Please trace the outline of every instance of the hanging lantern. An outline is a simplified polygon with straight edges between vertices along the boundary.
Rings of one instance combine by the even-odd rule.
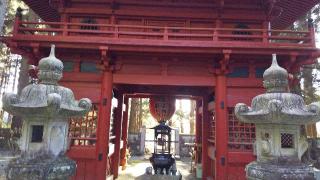
[[[170,119],[174,113],[175,111],[175,99],[173,96],[169,96],[161,95],[163,96],[157,95],[159,96],[153,96],[150,98],[149,105],[150,112],[151,114],[159,123],[164,122]]]

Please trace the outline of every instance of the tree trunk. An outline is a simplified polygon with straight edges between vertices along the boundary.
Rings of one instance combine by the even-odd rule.
[[[142,108],[143,105],[142,98],[139,98],[139,99],[138,103],[139,101],[139,105],[138,120],[139,124],[138,127],[138,129],[139,127],[138,132],[142,126],[143,112],[143,106]]]
[[[28,59],[22,57],[20,69],[18,83],[18,94],[21,94],[21,92],[24,87],[28,85],[29,81],[28,69],[29,67],[28,63]]]
[[[313,102],[318,101],[319,97],[315,94],[316,90],[314,86],[313,85],[315,81],[315,77],[313,73],[319,65],[315,64],[316,65],[308,65],[303,68],[301,73],[300,80],[303,79],[303,88],[299,90],[301,90],[301,94],[303,97],[306,104],[309,104]],[[317,25],[320,19],[319,12],[318,14],[320,6],[318,5],[312,11],[310,11],[304,16],[300,19],[295,22],[295,24],[294,29],[299,30],[305,30],[309,27],[310,23],[309,21],[312,17],[313,21],[316,22],[314,25]],[[314,124],[305,125],[306,129],[307,136],[313,138],[317,137],[316,125]],[[300,88],[296,88],[297,91]]]
[[[183,124],[184,126],[183,120],[184,119],[180,118],[180,125],[182,135],[184,132],[184,127]]]
[[[195,134],[195,116],[196,102],[195,100],[191,100],[190,103],[191,103],[190,108],[190,114],[189,118],[190,128],[190,134]]]
[[[183,100],[179,100],[179,110],[178,110],[180,113],[179,119],[180,123],[181,132],[183,135],[184,131],[184,125],[183,127],[184,123],[183,120],[184,120],[183,116],[182,101]]]
[[[139,119],[139,99],[137,98],[131,98],[130,103],[130,107],[129,124],[129,133],[138,133],[140,128],[139,125],[140,124]]]
[[[313,71],[314,69],[310,67],[305,67],[307,68],[303,68],[302,72],[303,84],[303,89],[302,93],[306,104],[309,104],[316,101],[318,99],[315,93],[316,91],[315,87],[313,86],[314,78]],[[306,127],[307,136],[312,138],[316,138],[317,136],[316,125],[314,124],[307,124]]]
[[[305,67],[307,68],[303,68],[302,73],[302,77],[304,81],[303,82],[303,91],[302,93],[304,97],[306,104],[308,104],[314,102],[316,99],[316,93],[315,95],[316,90],[315,87],[313,87],[314,78],[313,73],[313,68],[309,67]]]
[[[143,120],[143,106],[142,99],[140,98],[132,98],[130,102],[131,105],[130,106],[129,124],[129,133],[139,133],[140,130],[142,126]]]
[[[18,85],[17,90],[19,95],[21,95],[21,92],[24,87],[28,85],[29,81],[28,68],[29,67],[28,63],[28,59],[22,57],[20,65],[20,69],[18,81]],[[22,128],[22,121],[21,117],[15,116],[12,119],[11,129],[15,131],[13,132],[16,132],[16,136],[20,137]]]

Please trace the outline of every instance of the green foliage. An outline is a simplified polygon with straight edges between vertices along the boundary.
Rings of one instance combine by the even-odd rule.
[[[14,21],[16,13],[17,8],[20,7],[25,10],[24,16],[29,16],[29,12],[31,12],[27,9],[30,9],[24,3],[22,0],[8,0],[7,3],[7,8],[6,15],[4,23],[4,34],[7,35],[11,34],[11,33],[13,29]]]
[[[12,54],[10,48],[5,45],[4,43],[0,43],[0,93],[1,91],[0,98],[1,98],[3,92],[9,91],[13,90],[8,86],[9,82],[9,79],[13,79],[14,83],[12,84],[17,84],[18,80],[16,77],[17,73],[19,72],[18,68],[20,67],[21,59],[17,56]],[[29,17],[31,11],[27,10],[30,9],[20,0],[7,0],[6,12],[4,20],[4,24],[3,28],[1,32],[4,36],[11,36],[12,34],[16,12],[17,8],[19,7],[23,9],[24,9],[24,15],[25,17]],[[0,106],[0,126],[6,127],[6,126],[10,127],[10,124],[2,124],[2,120],[4,113],[1,108]]]
[[[10,35],[11,35],[13,28],[16,11],[17,7],[21,7],[27,10],[28,9],[26,5],[20,0],[8,0],[7,3],[7,9],[5,19],[4,21],[3,34],[7,36]],[[10,50],[4,43],[0,43],[0,72],[2,73],[5,66],[7,65],[10,54],[11,56],[11,52]],[[28,13],[25,15],[28,16]]]
[[[303,88],[301,90],[301,94],[307,104],[320,100],[320,99],[319,95],[316,94],[316,90],[317,74],[318,69],[315,68],[315,65],[308,65],[310,66],[305,66],[303,67],[300,75],[300,79],[302,79]]]
[[[317,74],[319,73],[319,69],[320,65],[318,61],[315,64],[311,65],[306,65],[302,67],[300,74],[296,75],[302,84],[302,87],[296,87],[295,92],[303,96],[304,99],[307,104],[317,101],[319,101],[320,99],[319,95],[316,94],[317,88],[317,83],[318,79],[317,78]],[[314,26],[316,31],[319,32],[320,28],[319,23],[320,25],[320,6],[318,3],[312,10],[295,22],[293,27],[291,27],[295,30],[307,30],[311,18]]]
[[[310,16],[312,17],[315,27],[316,31],[319,32],[320,30],[320,4],[317,5],[312,9],[311,14]]]

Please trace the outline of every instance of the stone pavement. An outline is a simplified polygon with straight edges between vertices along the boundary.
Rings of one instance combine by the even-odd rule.
[[[148,157],[140,156],[132,156],[128,162],[126,169],[123,172],[120,167],[118,180],[141,180],[145,179],[144,176],[146,168],[151,166],[150,161],[149,163]],[[176,160],[177,169],[179,170],[182,175],[182,179],[185,180],[194,180],[196,179],[194,175],[190,173],[191,159],[189,158],[181,158],[180,160]]]

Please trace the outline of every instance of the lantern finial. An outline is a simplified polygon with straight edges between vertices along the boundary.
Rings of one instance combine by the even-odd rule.
[[[263,82],[264,87],[266,88],[268,93],[279,92],[285,92],[287,91],[288,83],[288,72],[283,68],[278,65],[276,54],[272,54],[273,57],[271,66],[264,72],[263,77],[264,81]]]

